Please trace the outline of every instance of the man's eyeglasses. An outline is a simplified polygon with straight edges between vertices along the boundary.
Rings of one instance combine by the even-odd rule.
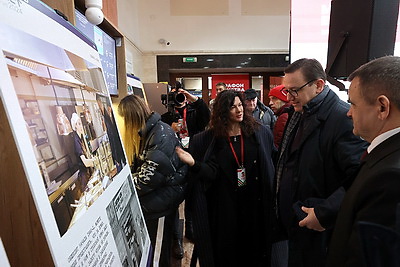
[[[317,80],[318,79],[314,79],[309,81],[308,82],[296,89],[286,89],[285,87],[281,89],[281,92],[285,94],[285,95],[289,94],[293,97],[297,97],[298,96],[298,92],[305,87],[311,83]]]

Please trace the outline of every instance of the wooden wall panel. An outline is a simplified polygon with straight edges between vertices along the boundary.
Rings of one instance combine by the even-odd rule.
[[[118,27],[118,21],[117,4],[117,0],[103,0],[103,13],[104,15],[111,23],[117,27]]]
[[[70,22],[75,25],[75,15],[74,13],[75,5],[84,11],[85,9],[84,0],[75,0],[77,1],[69,0],[41,0],[46,4],[52,8],[60,11],[67,16]],[[105,17],[109,21],[114,25],[118,26],[117,2],[118,0],[102,0],[103,8],[102,10]]]
[[[60,11],[66,16],[67,16],[69,22],[71,22],[74,26],[75,24],[75,8],[74,1],[70,0],[61,0],[63,1],[57,0],[40,0],[50,7],[54,9],[56,9]]]
[[[44,233],[23,168],[9,124],[8,120],[5,114],[3,103],[0,100],[0,168],[1,172],[0,181],[0,234],[11,266],[15,267],[22,266],[54,266],[54,265]]]

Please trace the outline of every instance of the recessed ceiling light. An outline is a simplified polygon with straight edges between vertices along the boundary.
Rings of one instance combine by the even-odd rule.
[[[209,58],[205,61],[209,62],[213,62],[215,60],[213,58]]]

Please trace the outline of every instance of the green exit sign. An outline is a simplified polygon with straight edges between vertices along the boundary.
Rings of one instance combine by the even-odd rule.
[[[183,62],[187,62],[185,63],[190,62],[197,62],[197,57],[183,57]]]

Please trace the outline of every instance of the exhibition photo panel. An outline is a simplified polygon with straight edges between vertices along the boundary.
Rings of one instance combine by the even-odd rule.
[[[126,163],[111,107],[108,99],[101,92],[102,86],[98,89],[91,87],[102,83],[96,78],[101,74],[101,70],[61,70],[26,59],[23,55],[13,55],[5,53],[9,70],[14,86],[36,158],[61,236],[75,223],[103,192]]]
[[[53,16],[55,11],[50,10],[39,1],[33,0],[28,2],[23,1],[17,4],[18,10],[7,10],[4,5],[0,10],[0,94],[24,170],[53,259],[56,266],[146,266],[150,247],[150,241],[123,148],[116,122],[109,93],[96,46],[70,24]],[[53,35],[46,35],[43,31],[44,25],[52,29]],[[8,16],[9,12],[14,16]]]

